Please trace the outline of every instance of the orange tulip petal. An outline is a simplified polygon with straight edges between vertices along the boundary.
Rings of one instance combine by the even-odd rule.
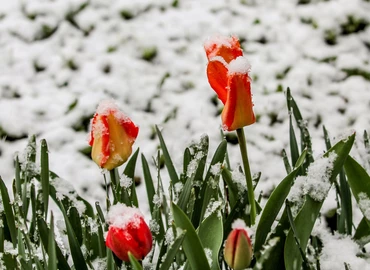
[[[254,123],[255,119],[251,94],[250,79],[247,73],[244,74],[240,73],[236,73],[229,75],[229,80],[228,82],[229,90],[226,103],[224,109],[222,113],[222,120],[226,130],[231,131]]]
[[[222,102],[224,104],[226,103],[227,97],[227,89],[226,91],[228,78],[227,77],[227,68],[223,62],[217,60],[213,60],[208,63],[207,68],[207,75],[209,83],[216,93],[218,97]]]
[[[214,57],[217,56],[221,56],[228,63],[239,56],[242,56],[243,54],[238,38],[234,36],[229,37],[225,37],[219,36],[221,37],[215,37],[206,42],[205,42],[204,46],[208,60],[210,60]]]

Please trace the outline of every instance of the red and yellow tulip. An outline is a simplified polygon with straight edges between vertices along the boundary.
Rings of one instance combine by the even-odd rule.
[[[132,146],[138,134],[139,128],[126,116],[122,113],[112,101],[104,101],[99,104],[97,111],[94,116],[91,123],[91,128],[89,144],[92,146],[92,159],[102,168],[109,170],[111,170],[123,164],[132,153]]]

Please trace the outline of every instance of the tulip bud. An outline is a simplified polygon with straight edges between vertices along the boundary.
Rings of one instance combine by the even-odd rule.
[[[152,247],[152,235],[148,226],[145,222],[142,214],[137,208],[129,207],[123,204],[116,204],[111,207],[107,217],[107,221],[109,225],[109,230],[106,239],[106,246],[113,251],[114,254],[120,259],[127,262],[129,261],[128,253],[130,252],[137,260],[142,260],[150,251]]]
[[[109,170],[111,170],[123,164],[132,153],[132,146],[138,134],[138,127],[126,116],[119,110],[114,102],[110,101],[102,101],[99,105],[97,110],[91,122],[91,128],[89,144],[92,146],[92,159],[102,168]]]
[[[241,220],[237,220],[233,225],[233,229],[227,237],[225,246],[224,251],[224,257],[226,262],[232,269],[237,270],[241,270],[246,268],[250,265],[252,258],[253,254],[251,241],[245,228],[245,223]]]

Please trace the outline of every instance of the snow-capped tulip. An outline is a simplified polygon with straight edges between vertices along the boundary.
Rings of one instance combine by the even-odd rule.
[[[104,101],[100,103],[91,123],[91,130],[89,143],[92,148],[92,159],[102,168],[109,170],[111,170],[123,164],[132,153],[132,146],[138,134],[139,129],[132,121],[119,110],[113,101]]]
[[[251,91],[251,80],[249,76],[250,65],[244,56],[240,56],[232,60],[228,63],[222,58],[220,56],[216,56],[209,61],[207,68],[207,74],[209,83],[225,106],[222,115],[222,120],[224,129],[230,131],[255,123],[255,116],[253,111],[253,107]]]
[[[253,254],[251,241],[245,228],[234,226],[234,228],[227,237],[225,246],[224,251],[224,257],[226,262],[232,269],[237,270],[241,270],[246,268],[250,265],[252,258]]]
[[[249,76],[250,65],[244,56],[238,40],[235,36],[227,37],[217,36],[205,42],[204,46],[209,62],[207,66],[207,76],[210,84],[219,98],[225,106],[222,115],[222,120],[224,129],[230,131],[235,130],[254,123],[255,121],[251,92],[251,80]]]
[[[109,229],[106,238],[106,246],[113,251],[114,254],[120,259],[127,262],[130,260],[128,254],[129,252],[138,260],[142,260],[150,251],[152,247],[152,235],[148,226],[145,222],[142,214],[137,208],[129,207],[123,204],[116,204],[111,207],[107,217],[107,221],[109,225]]]
[[[238,38],[234,36],[229,37],[223,36],[218,36],[211,38],[204,43],[204,46],[208,60],[210,60],[215,57],[218,56],[222,57],[226,62],[227,63],[238,57],[243,55],[243,54]]]

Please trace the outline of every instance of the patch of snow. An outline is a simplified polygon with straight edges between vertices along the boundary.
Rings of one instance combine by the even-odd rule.
[[[129,177],[124,174],[122,174],[122,176],[120,178],[120,186],[127,189],[130,188],[133,183],[133,182],[132,178]]]
[[[358,194],[358,198],[359,198],[358,204],[362,212],[366,218],[366,219],[370,221],[370,200],[366,193],[362,192]]]
[[[247,74],[249,73],[251,68],[251,65],[245,56],[240,56],[230,62],[228,66],[228,73],[229,75],[238,74]]]
[[[138,227],[141,221],[144,217],[142,213],[141,213],[139,209],[133,207],[129,207],[124,204],[120,203],[117,204],[112,206],[111,207],[107,215],[106,220],[109,225],[120,228],[125,228],[129,223],[134,227]]]

